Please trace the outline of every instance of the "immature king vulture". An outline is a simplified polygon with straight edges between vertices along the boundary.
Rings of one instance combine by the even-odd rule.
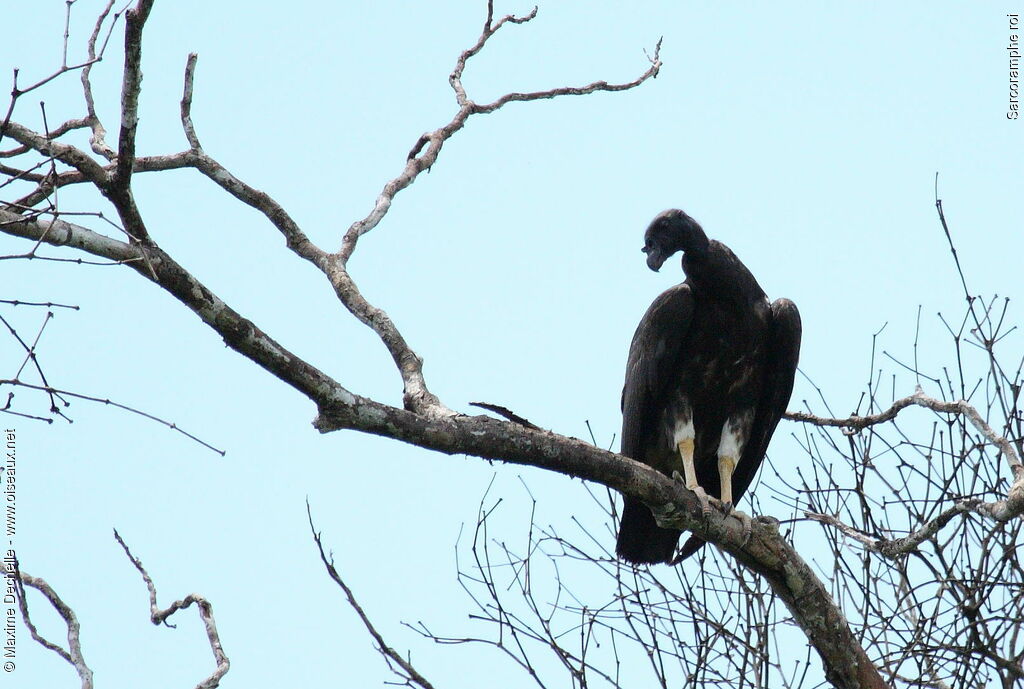
[[[800,316],[793,302],[780,298],[771,304],[751,273],[726,245],[708,238],[699,224],[680,209],[661,212],[646,229],[644,250],[648,267],[657,272],[668,258],[680,250],[686,281],[658,295],[639,323],[630,347],[621,402],[623,415],[621,452],[670,476],[677,470],[705,504],[708,496],[721,500],[730,511],[750,484],[764,457],[770,439],[790,399],[798,358],[801,333]],[[681,531],[659,527],[645,504],[626,497],[617,540],[617,555],[633,563],[678,562],[696,552],[705,542],[692,535],[676,557],[675,550]]]

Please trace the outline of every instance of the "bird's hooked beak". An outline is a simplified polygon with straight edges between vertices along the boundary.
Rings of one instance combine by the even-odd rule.
[[[653,271],[658,272],[669,256],[669,254],[661,250],[656,246],[650,248],[644,247],[641,251],[647,255],[646,262],[648,267]]]

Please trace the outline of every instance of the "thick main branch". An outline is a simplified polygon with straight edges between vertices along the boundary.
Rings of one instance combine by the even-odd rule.
[[[323,432],[346,428],[377,434],[448,454],[464,454],[542,468],[566,475],[593,481],[639,499],[652,508],[661,526],[688,530],[722,547],[746,566],[764,576],[778,596],[783,600],[822,658],[829,681],[840,688],[874,688],[886,686],[851,631],[846,620],[821,581],[772,525],[755,521],[748,541],[740,518],[714,513],[706,520],[699,500],[691,491],[648,466],[574,439],[482,416],[431,419],[412,413],[370,401],[355,407],[333,408],[323,407],[315,425]]]

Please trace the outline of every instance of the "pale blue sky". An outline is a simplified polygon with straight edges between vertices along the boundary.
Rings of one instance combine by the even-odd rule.
[[[628,82],[647,68],[645,53],[664,35],[662,74],[634,91],[513,105],[471,120],[362,244],[350,266],[366,297],[389,312],[422,357],[431,388],[458,411],[475,399],[499,403],[561,433],[585,437],[588,419],[603,444],[618,431],[622,367],[635,323],[656,294],[681,278],[674,259],[657,275],[647,270],[639,251],[645,224],[661,209],[681,206],[746,261],[769,295],[796,301],[805,322],[801,365],[840,412],[852,409],[867,378],[870,335],[888,321],[882,344],[896,355],[909,355],[918,304],[923,307],[922,359],[943,363],[950,350],[933,317],[938,310],[960,313],[960,289],[933,206],[934,172],[973,292],[1020,297],[1022,122],[1008,122],[1007,13],[1021,10],[1013,3],[638,3],[549,1],[530,25],[506,27],[469,66],[464,79],[472,99],[602,79]],[[356,433],[315,434],[312,404],[231,351],[179,304],[128,269],[4,262],[0,297],[79,304],[49,324],[39,353],[52,385],[132,404],[174,422],[229,452],[223,459],[148,421],[79,401],[69,411],[74,425],[12,420],[19,433],[18,554],[25,569],[48,580],[81,617],[84,649],[100,687],[191,687],[213,667],[194,611],[176,617],[177,631],[149,625],[145,587],[110,535],[115,526],[149,568],[164,604],[195,590],[212,600],[232,668],[223,686],[381,686],[390,676],[340,594],[323,573],[305,523],[306,496],[339,566],[392,646],[407,650],[437,687],[462,687],[527,685],[511,665],[477,649],[432,647],[399,624],[424,620],[440,631],[466,634],[469,605],[455,584],[453,544],[495,474],[494,493],[507,498],[506,541],[526,540],[522,475],[538,497],[539,520],[556,525],[594,513],[579,483],[531,470],[439,455]],[[477,40],[485,2],[290,3],[158,1],[146,29],[139,153],[170,153],[185,147],[177,115],[186,54],[199,53],[193,116],[205,149],[240,177],[276,197],[315,240],[334,248],[347,225],[365,214],[421,133],[447,123],[456,108],[446,79],[459,52]],[[274,228],[194,172],[139,175],[136,195],[156,241],[236,309],[355,392],[398,404],[401,384],[387,353],[372,334],[339,306],[324,278],[288,252]],[[0,75],[19,65],[23,83],[59,64],[64,2],[3,0],[5,39],[0,49]],[[2,687],[75,686],[72,669],[20,632],[17,673],[0,677]],[[39,127],[37,102],[45,98],[51,123],[84,112],[75,76],[20,101],[14,119]],[[120,51],[116,44],[94,74],[97,102],[108,129],[116,133]],[[75,7],[72,54],[80,55],[99,0],[80,0]],[[799,461],[784,421],[770,455],[781,465]],[[43,312],[1,307],[4,315],[32,334]],[[93,197],[69,191],[61,197],[64,210],[97,210]],[[34,600],[41,630],[61,639],[57,619]],[[526,13],[532,5],[498,1],[495,13]],[[0,237],[0,255],[22,251],[26,244]],[[11,341],[0,339],[5,367],[17,357]],[[799,380],[792,408],[814,391]],[[26,412],[44,402],[19,391]]]

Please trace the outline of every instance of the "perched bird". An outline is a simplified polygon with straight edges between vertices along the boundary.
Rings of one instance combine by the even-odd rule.
[[[675,209],[662,212],[646,228],[644,251],[648,267],[656,272],[675,252],[683,252],[682,267],[687,280],[659,294],[640,321],[630,347],[621,402],[623,415],[621,453],[671,476],[677,471],[707,507],[707,495],[720,500],[729,512],[748,487],[764,457],[770,439],[790,399],[798,359],[801,330],[800,316],[794,303],[784,298],[771,303],[746,266],[723,243],[708,239],[700,225],[685,212]],[[626,497],[617,540],[617,555],[634,563],[678,562],[697,551],[705,542],[693,535],[674,558],[680,531],[658,527],[650,510],[642,502]]]

